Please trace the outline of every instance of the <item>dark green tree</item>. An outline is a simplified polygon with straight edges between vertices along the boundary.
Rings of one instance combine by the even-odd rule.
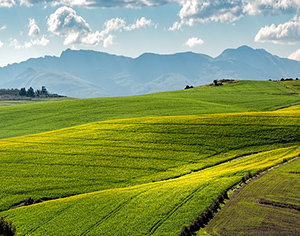
[[[0,235],[3,236],[14,236],[16,232],[16,227],[11,223],[13,222],[5,220],[3,216],[0,216]]]
[[[41,94],[41,90],[36,90],[35,93],[36,96],[40,96]]]
[[[42,93],[44,95],[48,95],[48,91],[45,86],[42,86],[41,94]]]
[[[34,97],[35,96],[34,89],[31,87],[27,90],[26,95],[28,97]]]
[[[19,95],[22,96],[26,96],[26,91],[25,87],[23,88],[21,88],[20,92],[19,90]]]

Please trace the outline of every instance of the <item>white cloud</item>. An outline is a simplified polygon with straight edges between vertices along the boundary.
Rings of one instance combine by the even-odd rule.
[[[109,20],[104,23],[104,27],[103,34],[109,34],[110,32],[117,31],[121,31],[125,28],[126,24],[125,20],[120,18],[113,18]]]
[[[14,47],[16,49],[21,49],[22,47],[22,46],[18,41],[17,39],[10,39],[10,46]]]
[[[22,49],[27,48],[27,49],[32,47],[33,46],[46,46],[50,42],[44,34],[43,36],[39,37],[24,43],[24,45],[20,43],[19,42],[17,39],[10,39],[10,46],[14,47],[16,49]]]
[[[296,16],[291,20],[283,24],[279,24],[278,26],[275,26],[275,24],[261,28],[255,37],[255,42],[271,42],[276,44],[285,43],[293,43],[300,42],[300,17]]]
[[[179,17],[183,23],[191,26],[197,23],[204,23],[210,21],[228,22],[232,22],[237,20],[243,16],[243,0],[222,0],[224,1],[216,0],[182,0],[181,3],[182,7],[179,13]]]
[[[52,14],[51,14],[47,22],[48,26],[48,31],[49,31],[58,36],[66,37],[64,43],[66,45],[73,44],[77,44],[94,45],[99,43],[102,39],[101,33],[97,32],[93,33],[88,23],[71,8],[67,7],[62,7],[58,9]]]
[[[103,47],[107,48],[108,47],[112,45],[113,45],[113,41],[115,37],[116,36],[114,36],[110,34],[110,35],[107,36],[103,41]]]
[[[125,20],[120,18],[113,18],[108,20],[104,23],[102,31],[92,31],[89,25],[81,16],[77,15],[76,11],[71,8],[67,7],[61,7],[51,14],[48,20],[48,30],[54,34],[65,38],[64,43],[66,45],[78,44],[87,45],[97,45],[102,41],[104,48],[113,44],[113,39],[116,37],[110,34],[113,32],[120,32],[124,30],[129,31],[153,25],[152,21],[147,19],[143,17],[139,19],[133,24],[127,25]]]
[[[185,25],[192,26],[197,23],[204,23],[213,21],[218,22],[228,22],[232,23],[247,15],[265,15],[270,14],[274,15],[279,14],[296,14],[300,8],[300,0],[180,0],[179,5],[180,3],[181,8],[179,14],[180,21],[175,22],[168,30],[172,31],[180,29]]]
[[[49,38],[48,40],[44,34],[43,36],[42,36],[38,38],[25,43],[25,48],[29,48],[33,46],[44,46],[48,45],[49,41],[50,43]]]
[[[169,27],[168,30],[169,31],[177,31],[182,30],[182,24],[181,23],[176,21],[176,22],[173,23],[173,26]]]
[[[5,26],[4,24],[0,29],[0,31],[6,30],[7,28],[6,24]]]
[[[103,0],[20,0],[20,5],[24,5],[29,7],[34,5],[35,4],[49,4],[53,6],[58,6],[58,5],[71,7],[75,6],[94,7],[113,8],[117,7],[122,8],[138,8],[146,6],[159,6],[164,5],[170,3],[178,2],[178,0],[109,0],[111,1]]]
[[[278,14],[282,13],[287,14],[293,14],[297,12],[300,7],[300,1],[298,0],[249,0],[247,1],[243,1],[245,2],[244,11],[247,14],[253,15],[264,14]]]
[[[0,47],[1,49],[4,45],[4,44],[1,40],[0,42]]]
[[[189,38],[185,44],[187,46],[191,48],[196,46],[199,45],[203,44],[204,42],[203,40],[197,37],[191,37],[193,38]]]
[[[0,0],[0,8],[9,8],[14,6],[15,5],[15,1],[13,0]]]
[[[38,36],[40,32],[40,30],[37,24],[36,23],[35,19],[29,19],[29,23],[28,26],[29,30],[28,35],[32,37]]]
[[[137,19],[135,23],[130,25],[126,27],[125,26],[125,30],[129,31],[141,28],[145,28],[149,26],[152,26],[153,24],[152,20],[148,19],[145,18],[145,17],[141,17],[143,18]]]
[[[66,36],[70,34],[70,32],[80,32],[87,33],[91,32],[91,29],[87,22],[80,16],[78,16],[76,12],[71,8],[67,7],[62,7],[58,9],[52,14],[51,14],[48,20],[48,30],[53,33],[59,36],[62,35],[62,36]]]
[[[297,50],[288,56],[289,59],[296,60],[300,61],[300,49]]]

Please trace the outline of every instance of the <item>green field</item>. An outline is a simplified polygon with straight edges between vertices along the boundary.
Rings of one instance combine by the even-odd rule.
[[[239,180],[249,170],[254,172],[260,169],[268,167],[282,162],[283,158],[289,158],[293,157],[299,153],[300,148],[295,146],[289,148],[279,149],[249,156],[213,167],[178,178],[165,181],[151,183],[124,188],[116,188],[47,202],[4,212],[4,215],[13,220],[18,227],[18,232],[22,235],[26,234],[33,235],[178,235],[183,224],[186,224],[193,220],[198,213],[205,209],[218,194]]]
[[[274,82],[255,82],[243,81],[238,83],[217,87],[209,87],[132,97],[77,100],[50,102],[4,107],[0,108],[1,121],[0,158],[0,207],[2,214],[16,223],[18,235],[178,235],[183,225],[187,225],[223,191],[239,181],[248,171],[254,172],[282,163],[284,159],[292,159],[300,153],[300,106],[270,111],[300,103],[300,95]],[[9,208],[30,197],[34,199],[45,198],[54,200],[14,209]]]
[[[235,112],[260,111],[269,111],[297,104],[300,104],[300,100],[299,95],[275,82],[265,81],[241,81],[241,82],[219,87],[208,87],[161,93],[140,96],[111,98],[91,99],[83,99],[55,102],[42,102],[24,105],[1,107],[0,112],[1,121],[0,124],[0,138],[5,138],[49,131],[97,121],[138,117],[164,116],[209,114]]]
[[[299,200],[300,184],[299,178],[300,170],[300,158],[298,160],[281,167],[271,172],[257,180],[251,183],[245,188],[220,211],[208,225],[205,229],[208,233],[215,235],[232,235],[236,236],[243,235],[255,236],[260,235],[285,235],[294,236],[299,235],[300,229],[300,215],[299,211],[300,207],[300,198]],[[261,199],[269,201],[274,205],[262,204]],[[298,210],[292,208],[298,205]]]
[[[294,92],[299,94],[300,92],[300,84],[299,80],[294,80],[292,81],[278,81],[279,84],[291,90],[291,91],[295,91]]]

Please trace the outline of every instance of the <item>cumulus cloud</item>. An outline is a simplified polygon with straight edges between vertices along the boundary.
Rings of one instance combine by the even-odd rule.
[[[296,60],[300,61],[300,49],[297,50],[288,56],[289,59]]]
[[[191,48],[196,46],[199,45],[203,44],[204,42],[203,40],[197,37],[191,37],[193,38],[189,38],[185,44],[187,46]]]
[[[87,33],[91,32],[91,29],[87,22],[80,16],[78,16],[76,12],[71,8],[67,7],[62,7],[58,9],[52,14],[51,14],[47,22],[48,26],[48,30],[54,34],[60,36],[60,35],[65,36],[69,35],[71,31],[72,32],[80,32]]]
[[[192,26],[197,23],[204,23],[213,21],[216,22],[228,22],[232,23],[247,15],[265,15],[270,14],[274,15],[283,14],[296,14],[300,7],[300,0],[181,0],[179,3],[181,7],[179,14],[180,21],[175,22],[168,30],[172,31],[181,29],[185,25]]]
[[[22,47],[22,46],[18,41],[17,39],[10,39],[10,46],[14,47],[16,49],[21,49]]]
[[[153,24],[152,20],[148,19],[147,19],[144,17],[141,18],[136,20],[137,21],[133,24],[128,25],[130,26],[125,27],[125,30],[129,31],[141,28],[145,28],[149,26],[152,26]]]
[[[298,0],[249,0],[247,1],[243,1],[245,2],[244,11],[247,14],[253,15],[262,14],[278,14],[282,13],[287,14],[293,14],[297,12],[300,6],[300,1]]]
[[[50,43],[49,39],[47,39],[45,35],[44,35],[40,37],[25,43],[24,47],[27,48],[31,48],[33,46],[44,46],[48,45],[49,41]]]
[[[71,8],[67,7],[62,7],[58,9],[52,14],[51,14],[47,22],[48,26],[48,31],[49,31],[58,36],[65,37],[64,45],[75,44],[81,44],[94,45],[99,43],[102,38],[99,32],[93,33],[88,23]]]
[[[110,35],[107,36],[103,41],[103,47],[107,48],[108,47],[112,45],[113,45],[113,41],[115,37],[116,36],[114,36],[110,34]]]
[[[25,44],[18,43],[20,42],[16,39],[10,39],[10,46],[15,47],[13,48],[18,49],[31,48],[33,46],[46,46],[50,42],[44,34],[43,36],[36,38],[24,43]]]
[[[29,23],[28,26],[29,30],[28,35],[32,37],[37,36],[39,35],[40,31],[40,30],[37,24],[36,23],[35,19],[29,19]]]
[[[0,0],[0,8],[8,8],[12,7],[16,4],[14,0]]]
[[[276,44],[287,43],[295,43],[300,41],[300,17],[296,16],[291,20],[283,24],[279,24],[277,27],[275,24],[261,28],[255,37],[255,42],[271,42]]]
[[[181,23],[177,21],[175,22],[174,22],[172,26],[168,28],[168,31],[177,31],[182,30],[182,23]]]
[[[104,23],[104,27],[103,34],[109,34],[110,32],[117,31],[121,31],[126,27],[126,23],[124,19],[118,18],[113,18],[109,20]]]
[[[7,28],[6,24],[5,26],[4,24],[0,29],[0,31],[6,30]]]
[[[232,22],[237,20],[243,16],[243,1],[239,0],[226,0],[222,1],[218,0],[186,0],[181,2],[182,7],[179,13],[180,19],[186,24],[191,26],[196,23],[204,23],[209,21]]]
[[[4,45],[4,44],[1,40],[0,42],[0,47],[1,49]]]
[[[76,11],[71,8],[67,7],[61,7],[52,14],[50,16],[47,23],[48,25],[48,30],[54,34],[65,38],[64,43],[66,45],[76,44],[89,45],[96,45],[103,41],[103,47],[107,47],[113,44],[114,37],[111,33],[113,32],[130,31],[149,26],[153,24],[152,21],[143,17],[135,21],[135,23],[128,25],[124,19],[118,18],[113,18],[108,20],[104,23],[102,31],[93,31],[89,25],[81,16],[77,15]]]
[[[20,4],[23,5],[27,6],[31,6],[35,4],[49,4],[53,6],[61,5],[66,6],[72,7],[74,6],[78,6],[91,7],[89,8],[95,7],[112,8],[116,7],[123,8],[140,8],[146,6],[157,6],[164,5],[169,3],[178,2],[178,0],[109,0],[111,1],[103,0],[20,0]]]

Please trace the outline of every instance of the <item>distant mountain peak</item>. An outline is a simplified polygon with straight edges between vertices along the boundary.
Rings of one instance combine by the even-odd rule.
[[[221,60],[240,60],[255,59],[256,57],[273,56],[275,56],[262,49],[253,49],[253,48],[246,45],[243,45],[235,49],[232,48],[226,49],[217,57],[216,58],[216,59]]]
[[[61,53],[61,57],[44,57],[28,60],[23,62],[0,68],[0,87],[7,88],[26,86],[40,87],[41,84],[46,85],[49,90],[58,92],[73,97],[121,96],[144,94],[152,92],[173,90],[178,89],[183,89],[187,84],[195,86],[210,83],[214,80],[223,78],[257,80],[278,79],[284,77],[295,78],[300,76],[300,62],[284,59],[273,55],[262,49],[254,49],[246,45],[243,45],[237,48],[224,50],[218,57],[214,58],[207,55],[191,52],[181,52],[173,54],[165,54],[145,53],[136,58],[121,56],[90,50],[79,50],[67,49]]]

